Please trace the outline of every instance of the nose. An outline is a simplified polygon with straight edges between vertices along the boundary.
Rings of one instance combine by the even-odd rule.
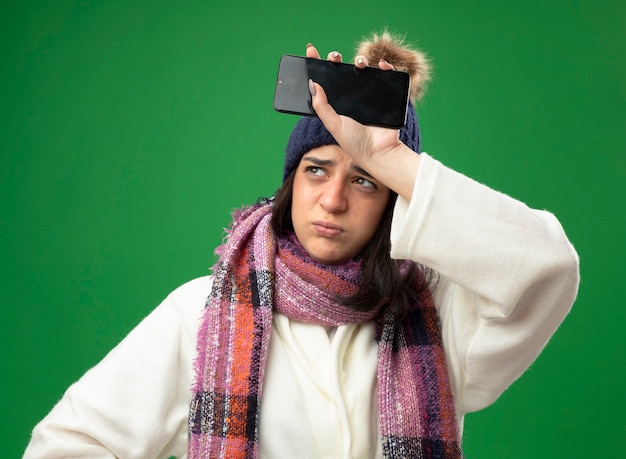
[[[347,207],[347,193],[346,186],[342,180],[334,179],[327,182],[324,187],[321,195],[319,199],[319,204],[326,212],[333,213],[345,211]]]

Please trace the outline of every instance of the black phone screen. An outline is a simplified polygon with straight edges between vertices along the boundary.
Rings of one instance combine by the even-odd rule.
[[[324,88],[331,105],[337,113],[348,116],[363,124],[397,128],[401,128],[405,122],[409,96],[410,78],[407,73],[398,71],[384,71],[371,67],[359,69],[353,65],[291,55],[284,55],[280,60],[273,107],[280,112],[314,116],[308,84],[309,78],[318,83]]]

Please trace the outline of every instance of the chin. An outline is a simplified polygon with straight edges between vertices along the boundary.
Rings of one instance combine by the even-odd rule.
[[[335,265],[344,263],[352,259],[356,254],[349,250],[344,244],[337,241],[329,241],[325,239],[312,241],[311,244],[302,243],[303,247],[312,259],[313,258],[318,263],[330,265]]]
[[[354,257],[347,254],[317,251],[309,254],[314,260],[321,264],[334,265],[341,264],[347,262]]]

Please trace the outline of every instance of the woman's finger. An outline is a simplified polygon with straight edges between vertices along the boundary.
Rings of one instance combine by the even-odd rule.
[[[317,49],[310,43],[308,43],[306,47],[306,51],[305,53],[306,57],[312,58],[321,59],[320,55]]]
[[[366,57],[360,55],[355,57],[355,66],[358,68],[362,69],[368,66],[368,61]]]
[[[383,70],[394,70],[394,66],[388,62],[383,59],[380,59],[378,65],[379,68]]]
[[[337,52],[338,51],[334,51],[329,53],[328,52],[327,60],[338,63],[342,62],[342,57],[341,53]]]

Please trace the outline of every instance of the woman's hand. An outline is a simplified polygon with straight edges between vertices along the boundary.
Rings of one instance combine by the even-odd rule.
[[[309,81],[309,86],[312,97],[312,104],[319,118],[341,147],[362,167],[388,187],[410,200],[419,165],[420,157],[402,143],[399,137],[399,130],[374,126],[367,126],[359,123],[349,117],[337,114],[333,108],[328,102],[326,94],[322,86],[313,81]],[[309,43],[306,50],[307,57],[320,59],[319,51]],[[356,56],[354,65],[359,68],[364,68],[369,64],[364,56]],[[328,54],[328,60],[337,63],[342,62],[342,55],[335,51]],[[377,66],[384,70],[393,70],[393,66],[382,59]]]
[[[379,154],[387,149],[395,147],[402,144],[399,138],[399,130],[363,125],[346,116],[338,115],[328,101],[324,89],[317,83],[309,81],[314,109],[326,127],[343,149],[353,156],[357,160],[362,160],[374,154]],[[320,55],[316,48],[309,44],[306,50],[307,57],[320,59]],[[342,62],[342,56],[338,51],[329,52],[327,60],[338,63]],[[356,56],[354,65],[358,68],[365,68],[369,64],[364,56]],[[381,60],[379,67],[385,70],[393,70],[393,65]]]

